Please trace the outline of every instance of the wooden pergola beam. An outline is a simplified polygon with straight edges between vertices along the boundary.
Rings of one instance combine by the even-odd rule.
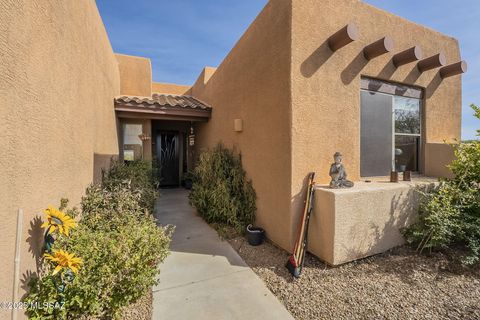
[[[442,67],[440,70],[440,77],[445,78],[465,73],[467,70],[467,64],[465,60],[462,60],[462,61]]]
[[[423,56],[422,50],[419,46],[415,46],[394,55],[393,60],[395,67],[399,67],[406,64],[416,61],[421,60]]]
[[[441,67],[446,65],[446,57],[443,53],[439,53],[437,54],[432,56],[424,59],[418,62],[417,67],[420,72],[424,72],[435,68]]]
[[[357,27],[354,23],[349,23],[343,28],[337,32],[328,39],[328,45],[330,49],[334,52],[359,38],[359,31]]]
[[[394,48],[394,44],[393,40],[389,37],[385,37],[369,45],[364,48],[363,53],[366,59],[370,60],[386,53],[391,52]]]

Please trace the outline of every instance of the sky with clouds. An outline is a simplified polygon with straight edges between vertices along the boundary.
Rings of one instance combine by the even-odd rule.
[[[97,0],[97,4],[115,52],[148,57],[152,60],[153,81],[186,84],[192,84],[204,66],[218,66],[226,55],[268,1],[266,0],[244,0],[240,1],[220,0]],[[462,56],[468,63],[468,71],[463,77],[463,106],[462,139],[471,139],[475,138],[475,130],[480,127],[480,121],[474,118],[469,103],[480,104],[480,91],[478,87],[480,83],[480,0],[464,0],[460,1],[444,0],[364,0],[369,3],[403,17],[459,39]]]

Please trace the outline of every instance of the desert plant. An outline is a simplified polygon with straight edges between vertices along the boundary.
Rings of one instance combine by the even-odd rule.
[[[81,205],[82,211],[82,223],[87,224],[92,228],[109,228],[115,225],[115,221],[122,218],[121,216],[126,212],[132,214],[136,214],[139,218],[150,215],[148,210],[140,204],[141,195],[140,191],[131,189],[128,182],[119,181],[117,185],[110,185],[109,190],[97,184],[89,186],[86,191],[86,195],[82,199]]]
[[[209,223],[220,223],[233,227],[240,232],[244,232],[246,226],[254,221],[256,208],[256,195],[251,181],[246,179],[246,174],[242,166],[241,156],[226,148],[222,144],[218,144],[214,149],[205,152],[201,154],[198,162],[193,172],[193,181],[192,190],[190,194],[190,201],[197,209],[200,215]]]
[[[158,196],[157,187],[158,189],[157,168],[150,162],[137,160],[126,163],[117,161],[112,162],[109,170],[103,172],[102,187],[107,190],[111,190],[112,188],[116,188],[120,185],[126,185],[135,192],[140,194],[138,201],[141,206],[148,209],[151,212],[153,212],[155,200]]]
[[[54,244],[54,248],[62,247],[82,258],[83,264],[77,275],[63,292],[57,292],[56,287],[55,276],[47,272],[46,277],[34,278],[30,284],[30,290],[26,302],[42,301],[62,304],[62,308],[39,309],[33,308],[28,310],[29,316],[33,319],[76,319],[86,316],[96,316],[105,319],[119,318],[121,308],[134,302],[143,295],[157,282],[158,271],[157,266],[168,254],[168,249],[172,228],[158,228],[150,215],[139,220],[137,215],[124,213],[121,219],[122,223],[117,223],[115,228],[105,229],[100,228],[92,229],[86,224],[80,223],[69,238],[62,238]]]
[[[405,232],[407,242],[416,245],[419,250],[445,248],[459,245],[465,247],[468,251],[463,257],[464,264],[473,264],[480,261],[480,141],[476,140],[470,142],[452,146],[455,150],[455,159],[449,166],[455,178],[443,180],[439,186],[429,193],[424,193],[420,208],[418,221],[408,228]],[[480,118],[480,109],[472,104],[476,116]]]
[[[135,182],[124,170],[129,171],[130,169],[115,167],[116,172],[106,174],[106,184],[89,186],[81,203],[82,211],[74,229],[65,231],[56,238],[51,249],[55,255],[60,248],[77,257],[81,257],[82,263],[77,275],[63,288],[59,291],[59,274],[52,274],[52,267],[46,259],[42,263],[40,275],[32,278],[29,284],[30,289],[24,301],[30,303],[27,313],[31,319],[85,319],[91,316],[103,319],[119,319],[122,308],[134,302],[148,291],[157,281],[159,271],[157,266],[167,255],[173,228],[169,226],[165,227],[158,227],[148,208],[151,204],[143,198],[145,189],[149,186],[147,174],[149,170],[141,170],[140,179],[145,182],[143,186],[131,187]],[[33,303],[39,301],[49,306],[40,308]],[[76,210],[68,210],[73,218],[78,215]],[[61,210],[66,207],[66,203],[62,202]]]

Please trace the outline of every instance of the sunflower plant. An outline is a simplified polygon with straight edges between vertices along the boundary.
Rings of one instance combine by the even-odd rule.
[[[76,223],[73,218],[56,208],[50,205],[48,208],[44,210],[47,220],[40,227],[47,229],[46,233],[49,234],[53,233],[58,230],[59,233],[64,235],[69,236],[70,229],[76,227]]]
[[[65,270],[71,270],[74,274],[78,273],[78,269],[83,262],[81,258],[77,257],[73,253],[69,253],[61,249],[59,250],[53,250],[53,254],[47,254],[49,253],[44,254],[45,258],[50,261],[57,264],[56,265],[52,274],[54,275]]]

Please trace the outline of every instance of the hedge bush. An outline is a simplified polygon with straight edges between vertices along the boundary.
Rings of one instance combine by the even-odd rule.
[[[150,162],[139,160],[126,162],[114,161],[108,170],[103,172],[102,187],[107,190],[110,190],[126,183],[131,190],[139,193],[140,197],[138,201],[141,207],[149,209],[151,213],[153,212],[155,201],[158,196],[157,188],[159,183],[156,166]]]
[[[57,291],[57,286],[63,275],[52,275],[51,268],[47,262],[43,260],[41,275],[33,278],[29,283],[30,291],[25,300],[27,302],[61,302],[64,308],[28,308],[27,313],[31,319],[81,319],[91,316],[103,319],[120,319],[122,308],[129,305],[148,292],[152,285],[156,284],[159,271],[157,266],[167,255],[173,227],[158,227],[147,206],[149,202],[142,198],[145,194],[152,195],[153,184],[147,184],[149,171],[141,167],[140,172],[132,172],[132,176],[138,177],[142,183],[126,177],[125,171],[135,170],[130,167],[128,169],[118,164],[113,166],[116,171],[107,173],[103,184],[90,186],[81,202],[82,209],[77,227],[70,231],[70,236],[58,235],[52,249],[62,248],[82,259],[83,263],[78,273],[71,283],[67,284],[63,292]],[[75,210],[68,210],[69,215],[77,215]]]
[[[201,154],[198,162],[193,172],[193,180],[192,189],[190,195],[190,201],[194,205],[201,216],[209,223],[220,223],[233,227],[239,232],[244,232],[247,225],[254,222],[256,209],[256,195],[251,181],[246,179],[246,174],[242,166],[241,156],[226,148],[222,144],[218,144],[214,149],[205,152]]]
[[[454,174],[454,178],[442,181],[439,186],[429,193],[425,193],[420,208],[418,221],[405,231],[406,241],[415,246],[420,250],[429,249],[440,249],[458,247],[466,247],[466,253],[461,258],[463,263],[470,265],[480,261],[480,140],[475,140],[454,146],[456,158],[449,167]],[[472,106],[477,117],[480,118],[480,110],[476,106]]]

